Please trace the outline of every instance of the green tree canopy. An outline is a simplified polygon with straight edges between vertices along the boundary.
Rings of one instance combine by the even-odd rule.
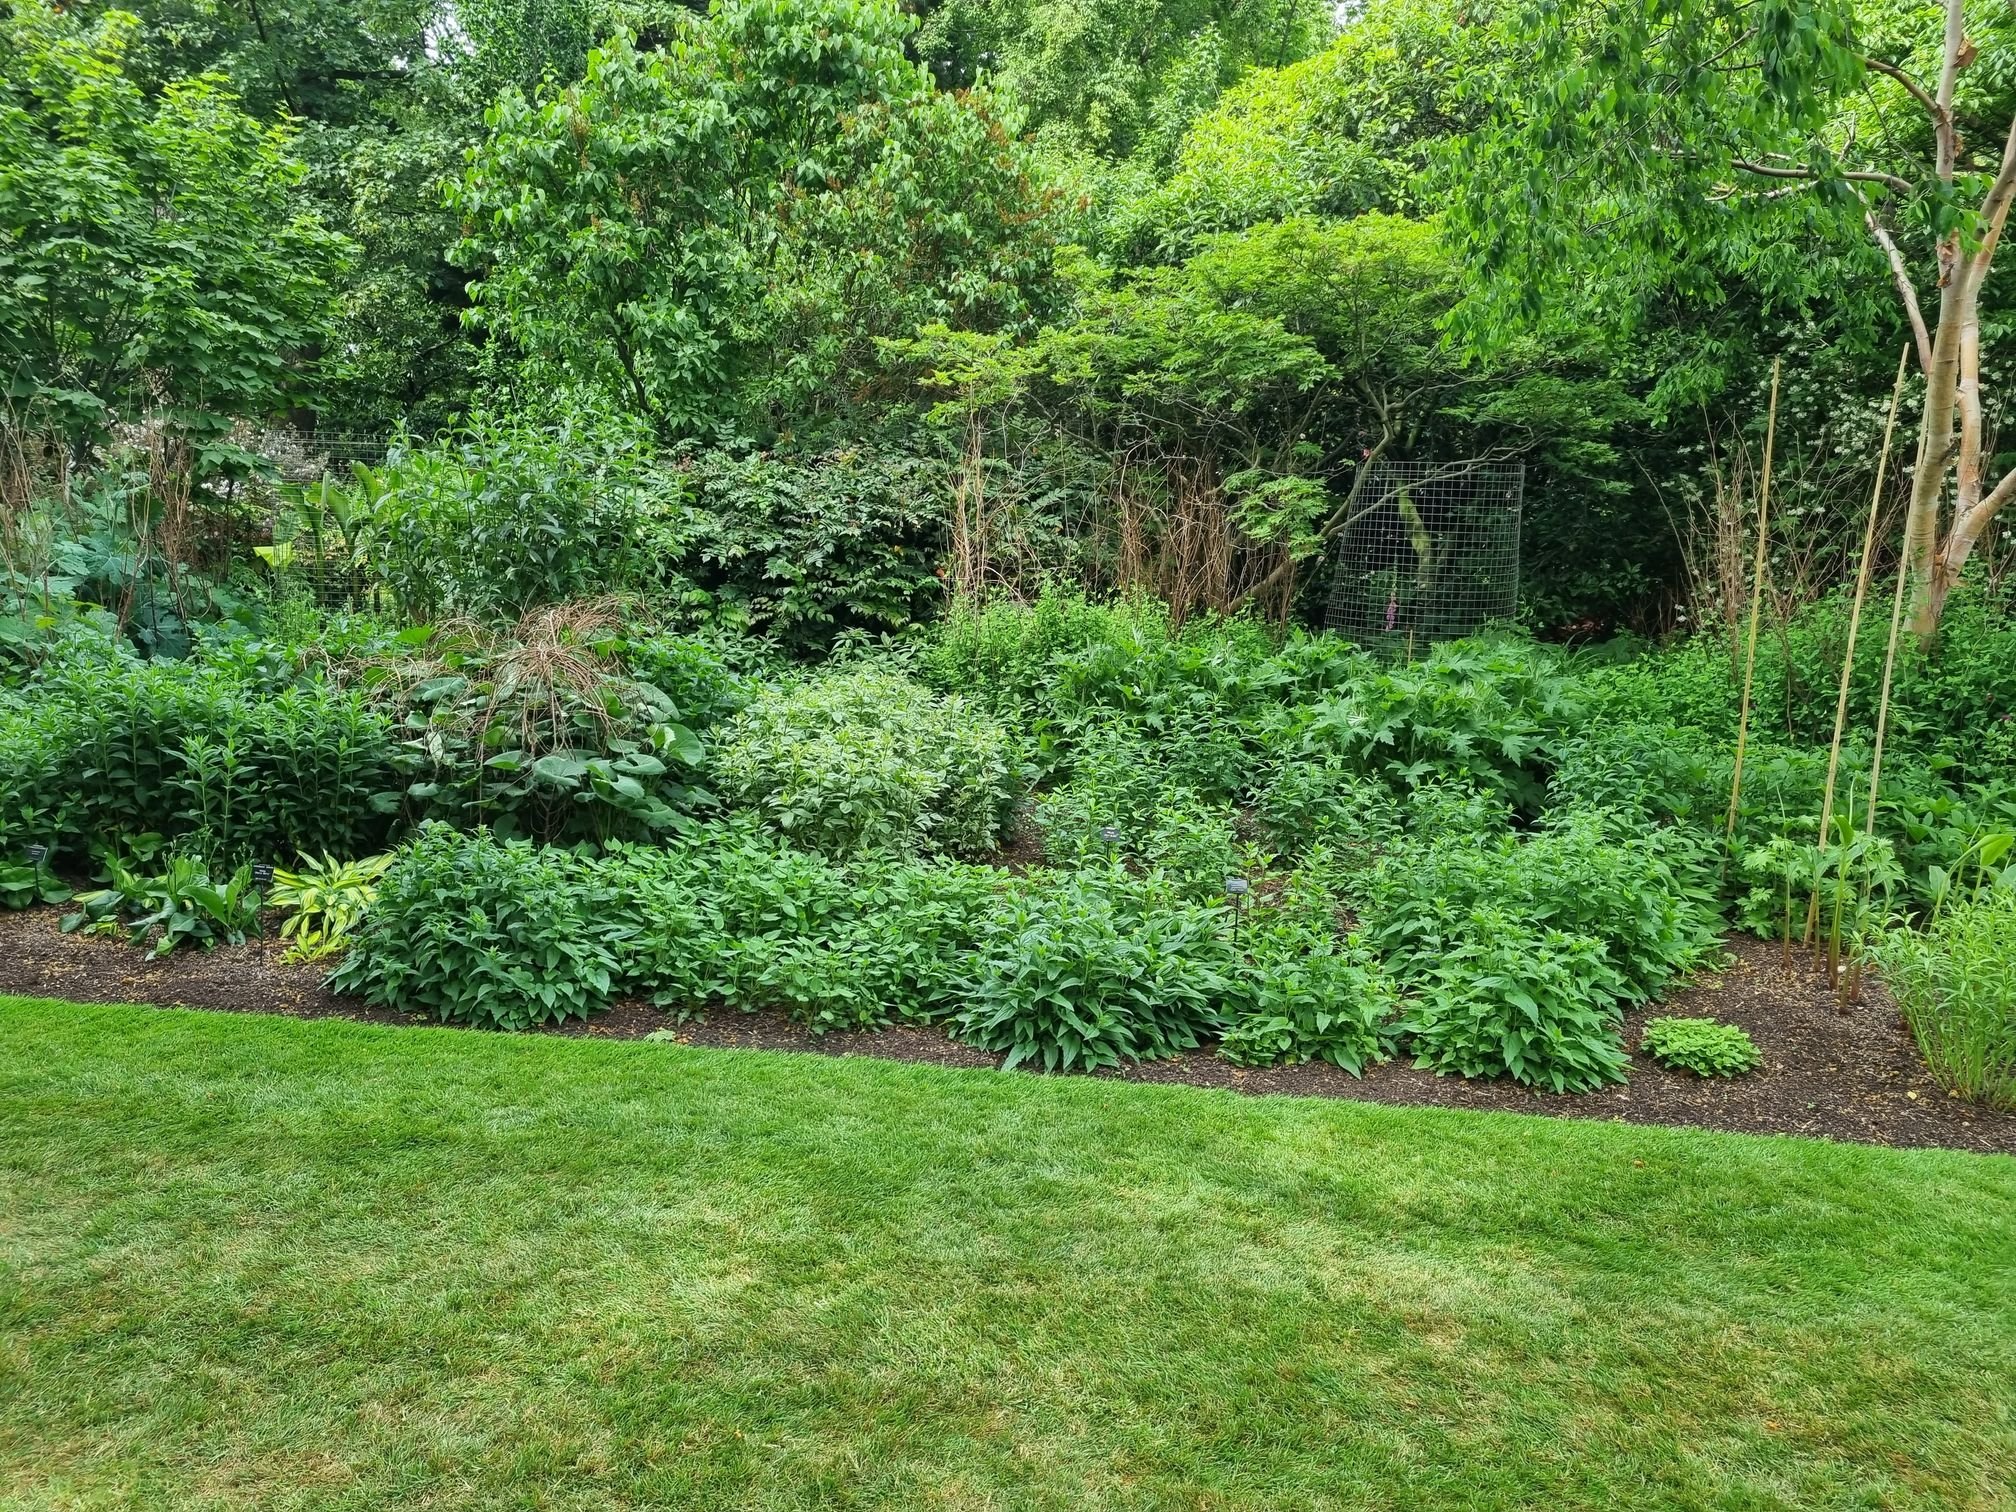
[[[1025,106],[1032,126],[1113,161],[1143,149],[1172,148],[1187,121],[1250,67],[1277,67],[1307,55],[1330,34],[1332,7],[1319,0],[987,0],[943,0],[926,6],[914,49],[946,86],[963,87],[990,78]]]
[[[1571,303],[1617,327],[1664,301],[1714,302],[1737,280],[1770,306],[1891,304],[1906,318],[1926,388],[1906,547],[1920,633],[1931,634],[1945,596],[1987,525],[2016,493],[2016,470],[1987,452],[1993,428],[1981,378],[1982,295],[2016,191],[2016,27],[2007,8],[1963,1],[1890,9],[1832,0],[1529,0],[1510,23],[1533,58],[1495,93],[1489,124],[1468,138],[1455,226],[1479,285],[1459,325],[1474,347],[1489,348],[1553,304]]]
[[[1461,0],[1430,0],[1416,5],[1387,0],[1358,14],[1323,52],[1284,67],[1251,70],[1189,127],[1170,172],[1116,214],[1112,240],[1124,256],[1181,257],[1203,235],[1301,215],[1341,217],[1373,211],[1433,213],[1435,196],[1425,177],[1439,145],[1467,130],[1478,117],[1479,82],[1503,51],[1497,32],[1474,19]]]
[[[454,195],[468,231],[458,255],[482,273],[472,290],[480,320],[550,370],[620,398],[668,437],[760,430],[843,404],[878,372],[877,337],[907,335],[929,321],[982,330],[1031,320],[1047,273],[1054,199],[1032,177],[1011,123],[987,94],[943,95],[903,52],[910,23],[883,0],[729,0],[706,18],[677,24],[663,50],[646,51],[626,35],[591,53],[582,83],[529,98],[508,90],[489,115],[491,132]]]
[[[304,211],[294,192],[303,168],[291,154],[289,129],[248,117],[219,76],[174,80],[150,97],[124,66],[138,20],[115,11],[88,25],[37,0],[9,0],[0,41],[0,382],[17,415],[84,440],[151,408],[197,438],[221,431],[233,415],[269,415],[298,394],[302,354],[324,334],[347,244]]]

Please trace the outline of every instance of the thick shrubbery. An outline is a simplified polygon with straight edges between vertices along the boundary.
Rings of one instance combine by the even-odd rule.
[[[846,869],[817,855],[795,849],[760,828],[738,821],[701,830],[669,849],[625,847],[590,867],[591,884],[606,938],[622,962],[627,988],[682,1015],[711,1008],[777,1008],[816,1029],[871,1026],[899,1019],[925,1020],[950,1011],[966,951],[1002,883],[1002,874],[985,867],[872,860]]]
[[[1012,793],[1008,742],[1002,728],[955,696],[940,698],[902,676],[862,668],[761,695],[724,728],[717,766],[723,795],[758,812],[783,835],[829,855],[986,852],[996,843]]]
[[[1224,1024],[1222,1007],[1234,970],[1225,909],[1181,902],[1156,878],[1136,879],[1114,868],[1061,874],[1018,888],[984,925],[956,1029],[962,1040],[1005,1055],[1004,1067],[1029,1062],[1050,1070],[1088,1070],[1116,1064],[1121,1060],[1156,1058],[1194,1047]]]
[[[642,837],[680,828],[708,798],[697,782],[705,750],[682,709],[663,689],[630,673],[615,606],[586,603],[535,610],[504,633],[435,634],[424,645],[364,664],[356,673],[398,717],[397,791],[384,802],[409,821],[433,819],[551,842]],[[706,705],[723,696],[703,683],[695,657],[677,669]],[[668,646],[655,646],[661,665],[672,659]]]
[[[1847,943],[1882,934],[1894,909],[1930,911],[1941,930],[1889,935],[1883,957],[1929,1053],[1970,1089],[2003,1075],[1986,980],[1998,919],[1955,900],[2006,886],[2016,787],[1982,780],[1956,790],[1936,755],[1890,762],[1875,836],[1861,830],[1865,753],[1843,751],[1835,833],[1815,843],[1825,751],[1753,738],[1732,846],[1720,834],[1731,760],[1725,739],[1634,705],[1650,672],[1573,673],[1559,654],[1502,641],[1445,647],[1414,667],[1386,666],[1320,638],[1194,621],[1178,630],[1157,606],[1052,598],[959,612],[937,637],[848,648],[840,662],[808,677],[746,640],[679,637],[632,621],[628,602],[545,606],[513,625],[388,631],[354,616],[289,628],[289,647],[220,633],[189,663],[146,663],[64,642],[0,693],[0,845],[56,844],[59,866],[0,857],[0,903],[62,897],[96,848],[123,892],[93,901],[88,917],[139,922],[160,911],[146,869],[169,857],[193,878],[292,854],[366,855],[417,823],[378,892],[344,884],[340,930],[323,942],[322,886],[283,885],[304,952],[351,951],[334,980],[346,990],[462,1022],[517,1027],[585,1014],[627,993],[676,1013],[771,1009],[820,1031],[937,1020],[1010,1063],[1077,1070],[1209,1044],[1243,1065],[1322,1060],[1354,1072],[1385,1056],[1563,1091],[1599,1086],[1623,1074],[1622,1014],[1706,959],[1729,918],[1775,934],[1797,928],[1816,889]],[[946,859],[992,853],[1025,775],[1046,865],[1021,874]]]
[[[1355,1074],[1388,1051],[1399,1002],[1394,985],[1360,935],[1339,935],[1337,902],[1327,891],[1302,881],[1275,902],[1253,911],[1241,936],[1242,958],[1231,998],[1231,1023],[1222,1037],[1220,1053],[1239,1064],[1262,1065],[1323,1060]]]
[[[1473,911],[1484,907],[1537,928],[1594,938],[1607,948],[1621,998],[1641,1001],[1705,958],[1719,931],[1712,864],[1704,847],[1684,832],[1646,828],[1604,811],[1579,811],[1526,839],[1506,834],[1489,841],[1463,837],[1409,843],[1388,854],[1364,880],[1359,900],[1367,934],[1410,979],[1432,970],[1471,931]]]
[[[402,610],[422,620],[459,615],[513,620],[531,609],[646,584],[651,570],[644,549],[642,483],[621,429],[570,422],[549,428],[477,414],[456,431],[427,444],[398,440],[382,468],[359,470],[361,508],[369,523],[355,544]]]
[[[349,953],[329,979],[334,989],[358,994],[374,1005],[429,1013],[444,1021],[498,1029],[518,1029],[584,1017],[614,1001],[619,981],[619,965],[591,912],[591,895],[564,853],[431,824],[422,827],[380,882],[376,899],[353,933]]]
[[[1437,958],[1418,973],[1418,992],[1398,1026],[1422,1066],[1470,1077],[1507,1076],[1557,1092],[1580,1092],[1625,1079],[1629,1060],[1620,1043],[1618,1005],[1632,990],[1600,941],[1478,907],[1464,916]]]
[[[132,835],[157,832],[221,862],[330,852],[361,854],[379,847],[389,821],[374,800],[393,786],[396,743],[390,719],[363,694],[314,677],[255,678],[198,663],[140,662],[118,658],[49,668],[0,702],[0,844],[49,844],[80,862],[91,847],[114,847]]]

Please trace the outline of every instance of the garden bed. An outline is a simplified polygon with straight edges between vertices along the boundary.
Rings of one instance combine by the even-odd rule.
[[[1630,1082],[1584,1094],[1552,1096],[1503,1080],[1464,1080],[1417,1070],[1404,1060],[1371,1068],[1361,1079],[1323,1063],[1256,1069],[1236,1067],[1206,1050],[1098,1073],[1132,1081],[1218,1087],[1246,1093],[1342,1097],[1398,1105],[1455,1107],[1744,1132],[1793,1134],[1886,1145],[2016,1153],[2016,1118],[1949,1097],[1936,1085],[1881,986],[1872,983],[1863,1003],[1843,1014],[1822,979],[1801,964],[1785,965],[1777,946],[1736,934],[1725,942],[1731,959],[1656,1005],[1627,1015],[1625,1043],[1635,1048],[1644,1019],[1660,1012],[1712,1016],[1748,1029],[1764,1055],[1764,1066],[1746,1077],[1708,1081],[1634,1055]],[[426,1021],[373,1008],[323,988],[324,968],[283,964],[278,941],[256,940],[242,948],[153,958],[114,940],[61,934],[55,908],[0,917],[0,993],[58,997],[83,1002],[123,1002],[407,1025]],[[544,1032],[604,1038],[639,1038],[669,1028],[680,1043],[704,1047],[781,1049],[988,1070],[999,1060],[930,1028],[904,1024],[873,1032],[815,1034],[777,1012],[722,1013],[679,1025],[643,1003],[627,1002],[591,1020]]]

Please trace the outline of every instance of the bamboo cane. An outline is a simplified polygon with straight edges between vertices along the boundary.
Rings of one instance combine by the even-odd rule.
[[[1875,837],[1883,754],[1893,687],[1894,669],[1902,625],[1907,575],[1900,555],[1889,628],[1873,743],[1867,806],[1865,815],[1866,833],[1871,840]],[[1916,467],[1925,465],[1925,437],[1921,434]],[[1860,1001],[1861,975],[1858,970],[1852,1001]]]
[[[1907,573],[1900,558],[1898,581],[1895,589],[1873,743],[1868,802],[1865,818],[1868,834],[1874,838],[1882,763],[1893,685],[1894,670],[1901,630]],[[1925,461],[1924,439],[1921,434],[1917,466],[1923,466]]]
[[[1768,516],[1781,359],[1774,359],[1762,472],[1745,667],[1730,795],[1725,828],[1725,840],[1732,846],[1738,813],[1754,678],[1755,656],[1760,620],[1764,576],[1767,562]]]
[[[1837,701],[1817,839],[1823,848],[1828,842],[1832,821],[1841,748],[1844,736],[1859,627],[1873,568],[1874,544],[1890,452],[1911,350],[1907,345],[1900,358],[1863,539],[1837,695]],[[1820,895],[1817,885],[1810,895],[1806,927],[1806,944],[1816,945]]]

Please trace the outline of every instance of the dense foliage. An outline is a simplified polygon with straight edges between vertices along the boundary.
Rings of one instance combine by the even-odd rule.
[[[6,0],[0,75],[0,903],[82,897],[76,921],[166,948],[240,938],[270,900],[296,958],[336,958],[339,987],[460,1022],[525,1028],[638,997],[674,1014],[768,1008],[822,1031],[931,1020],[1010,1063],[1067,1071],[1209,1047],[1242,1064],[1390,1059],[1574,1092],[1626,1075],[1623,1016],[1707,965],[1725,929],[1812,941],[1848,991],[1881,959],[1940,1074],[1973,1095],[1997,1085],[2009,1003],[1982,983],[2016,871],[2016,618],[1997,517],[2016,480],[1996,438],[2008,304],[1989,267],[2016,189],[2008,20],[1863,3],[1306,4],[1301,0],[898,6],[887,0],[724,0],[708,8],[565,3],[79,7]],[[1468,484],[1523,466],[1520,626],[1470,622],[1400,640],[1402,608],[1491,575],[1450,555],[1444,502],[1381,480],[1394,461]],[[1388,647],[1320,633],[1345,540],[1384,509]],[[1733,1068],[1729,1037],[1661,1029],[1678,1063]],[[1895,435],[1886,422],[1896,351],[1907,344]],[[1915,123],[1865,118],[1871,90]]]

